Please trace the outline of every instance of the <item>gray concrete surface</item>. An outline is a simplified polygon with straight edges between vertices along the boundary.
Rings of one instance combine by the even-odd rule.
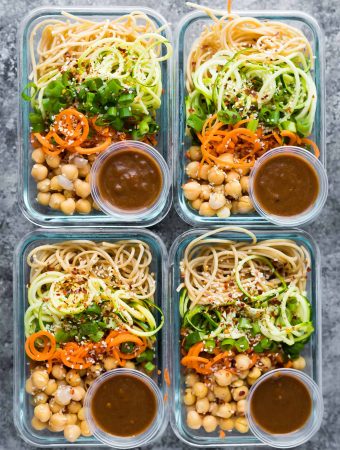
[[[175,24],[181,16],[188,11],[184,0],[162,0],[158,2],[151,0],[118,0],[114,1],[102,0],[95,2],[83,0],[44,0],[40,2],[32,0],[0,0],[0,116],[1,120],[0,135],[0,325],[0,411],[0,449],[9,450],[28,449],[32,448],[20,439],[12,421],[12,401],[13,379],[12,356],[18,349],[13,347],[12,298],[12,250],[19,238],[34,228],[22,215],[18,208],[16,198],[17,179],[16,175],[17,153],[16,142],[17,138],[16,111],[17,94],[16,87],[17,68],[16,63],[17,46],[16,41],[17,27],[22,17],[33,8],[43,5],[135,5],[136,3],[154,8]],[[236,9],[295,9],[302,10],[316,17],[326,34],[326,50],[327,68],[326,72],[327,94],[326,111],[327,115],[327,161],[330,184],[329,197],[325,208],[318,220],[306,228],[319,243],[322,253],[323,305],[323,386],[325,405],[325,414],[321,430],[311,441],[300,448],[306,450],[340,450],[340,338],[339,276],[340,254],[338,229],[340,216],[340,168],[339,117],[340,87],[339,74],[340,58],[339,54],[340,40],[340,0],[240,0],[233,3]],[[168,247],[177,235],[188,228],[172,210],[166,219],[160,224],[153,228],[165,241]],[[186,448],[174,435],[169,427],[164,437],[149,450]],[[222,7],[227,3],[219,0],[214,2],[203,1],[211,6]]]

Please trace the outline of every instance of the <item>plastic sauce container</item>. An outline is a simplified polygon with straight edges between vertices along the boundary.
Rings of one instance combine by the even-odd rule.
[[[323,401],[320,389],[313,379],[303,372],[293,369],[275,369],[261,376],[255,384],[251,388],[247,400],[247,407],[246,414],[249,424],[251,430],[257,438],[265,444],[277,448],[289,448],[301,445],[309,440],[319,429],[321,425],[323,414]],[[302,426],[294,431],[285,433],[273,433],[269,432],[263,427],[259,423],[254,416],[253,412],[252,403],[256,390],[265,382],[276,377],[278,378],[286,376],[294,378],[302,384],[309,394],[311,402],[310,414]]]
[[[164,208],[171,184],[169,169],[164,159],[159,152],[149,145],[138,141],[122,141],[112,145],[97,157],[91,169],[91,191],[93,198],[102,211],[114,218],[118,218],[133,222],[148,217],[154,217]]]
[[[118,448],[136,448],[145,445],[157,435],[162,427],[165,415],[164,403],[162,394],[156,383],[148,376],[143,373],[133,369],[118,368],[107,372],[97,378],[87,392],[84,403],[86,419],[95,438],[108,446]],[[153,396],[155,401],[155,413],[152,420],[144,431],[127,436],[115,435],[104,430],[96,419],[93,410],[92,403],[99,389],[104,383],[109,381],[112,383],[116,379],[123,377],[135,379],[138,382],[145,385]],[[141,404],[137,414],[143,414],[143,405]],[[131,392],[132,398],[135,392]]]
[[[253,204],[258,213],[266,219],[278,225],[285,226],[296,226],[313,220],[319,215],[327,199],[328,187],[328,181],[326,171],[321,162],[309,151],[299,147],[289,146],[284,146],[273,149],[267,152],[257,160],[250,174],[249,181],[249,193]],[[260,178],[270,180],[271,185],[267,192],[267,199],[271,196],[272,206],[274,205],[274,196],[283,198],[287,196],[287,190],[291,189],[292,203],[301,201],[302,195],[306,193],[307,188],[303,185],[307,181],[302,174],[300,179],[300,173],[297,165],[295,168],[295,178],[288,177],[288,170],[281,179],[282,172],[278,174],[279,164],[283,164],[283,158],[291,162],[295,160],[300,166],[300,169],[305,169],[305,176],[309,171],[311,176],[315,176],[315,180],[317,185],[314,198],[310,195],[309,205],[292,215],[275,213],[260,198]],[[275,173],[271,172],[275,160],[277,164]],[[313,188],[310,184],[309,188]]]

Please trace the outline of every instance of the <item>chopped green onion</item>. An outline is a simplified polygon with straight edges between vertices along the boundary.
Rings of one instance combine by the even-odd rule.
[[[155,355],[153,350],[149,349],[146,349],[145,351],[138,356],[136,357],[136,361],[140,363],[143,362],[149,361],[153,361]]]
[[[144,367],[145,367],[146,370],[150,372],[154,370],[155,369],[155,365],[151,362],[147,362]]]
[[[265,338],[260,341],[261,347],[264,349],[268,349],[271,345],[271,341],[267,338]]]
[[[24,100],[28,101],[32,100],[35,96],[38,90],[38,89],[37,85],[33,82],[28,82],[30,83],[27,83],[22,92],[21,95]],[[31,90],[29,89],[33,89],[33,93],[30,95],[26,94],[25,91]]]
[[[70,338],[71,337],[69,333],[68,333],[62,329],[60,329],[55,332],[55,335],[54,335],[57,342],[58,343],[62,343],[67,342]]]
[[[309,119],[307,118],[303,119],[300,119],[296,120],[296,128],[298,132],[299,133],[303,136],[307,136],[310,134],[311,124]]]
[[[119,109],[119,114],[120,118],[127,118],[132,116],[133,115],[132,112],[131,107],[124,107]]]
[[[36,124],[32,124],[31,126],[32,132],[39,133],[43,132],[45,129],[45,125],[42,123],[38,123]]]
[[[230,350],[235,347],[235,340],[231,338],[226,338],[221,342],[221,346],[222,350]]]
[[[253,132],[255,132],[257,130],[259,122],[257,119],[253,119],[249,121],[247,125],[247,129],[248,129]]]
[[[213,339],[209,339],[205,341],[204,349],[208,352],[210,353],[213,352],[214,349],[216,345],[214,340]]]
[[[195,131],[200,132],[202,129],[204,124],[204,120],[200,118],[197,114],[191,114],[187,119],[187,125],[195,130]]]
[[[258,322],[254,322],[253,324],[252,322],[252,333],[255,335],[260,333],[261,332],[260,327]]]
[[[99,314],[101,313],[101,309],[97,304],[93,304],[89,306],[84,312],[88,314]]]
[[[239,328],[244,329],[251,329],[252,327],[252,325],[250,319],[243,317],[242,316],[239,320],[238,325]]]
[[[241,117],[238,112],[234,110],[230,110],[226,109],[227,110],[219,111],[217,114],[218,119],[222,122],[226,124],[230,124],[234,125],[235,124],[241,120]]]
[[[133,353],[135,349],[135,344],[132,342],[125,342],[121,344],[120,349],[121,352],[127,354]]]
[[[285,121],[281,123],[281,126],[283,130],[292,131],[290,132],[296,133],[296,126],[294,122],[292,121]]]
[[[238,351],[239,352],[243,352],[249,348],[249,343],[246,337],[243,336],[235,341],[235,346]]]
[[[108,116],[116,117],[118,112],[117,107],[113,106],[112,106],[108,108],[107,113]]]
[[[133,93],[129,93],[125,94],[122,94],[118,99],[118,105],[121,106],[129,106],[133,101],[135,97],[135,94]]]
[[[44,95],[47,97],[51,97],[58,98],[62,95],[63,91],[65,88],[64,84],[62,83],[61,79],[57,79],[50,82],[47,86],[44,91]]]
[[[204,334],[198,331],[196,331],[191,333],[186,337],[185,342],[185,348],[188,349],[193,345],[199,342],[203,341],[204,335]]]
[[[99,88],[103,85],[103,82],[101,78],[92,78],[94,79],[90,79],[86,80],[85,84],[87,88],[91,91],[97,92]]]

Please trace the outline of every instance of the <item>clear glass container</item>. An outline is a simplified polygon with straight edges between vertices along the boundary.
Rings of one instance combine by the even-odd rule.
[[[277,448],[290,448],[300,446],[309,440],[319,429],[321,425],[324,411],[322,395],[319,386],[315,383],[313,379],[303,372],[297,369],[278,369],[268,372],[259,378],[255,384],[251,387],[247,401],[247,407],[246,414],[250,428],[255,435],[265,444]],[[267,432],[257,424],[251,413],[251,400],[258,386],[266,380],[279,375],[289,375],[297,379],[304,384],[310,395],[312,402],[312,410],[310,416],[302,428],[290,433],[282,434],[272,434]]]
[[[122,226],[126,225],[142,227],[154,225],[163,219],[169,211],[172,201],[172,190],[171,188],[163,207],[154,217],[145,217],[137,220],[133,223],[107,215],[100,211],[93,210],[88,214],[76,214],[68,216],[59,211],[39,204],[36,199],[37,191],[36,183],[30,174],[33,163],[31,156],[32,151],[29,137],[30,131],[29,119],[30,103],[21,99],[21,93],[26,85],[32,68],[30,57],[30,43],[29,39],[32,29],[39,23],[47,19],[52,19],[60,20],[62,11],[93,20],[113,19],[137,10],[146,14],[155,22],[158,27],[162,27],[168,22],[154,10],[144,7],[117,7],[45,7],[34,9],[20,24],[18,36],[18,77],[19,81],[18,92],[19,105],[18,130],[19,155],[18,170],[18,201],[21,209],[26,218],[35,224],[47,227],[74,226],[84,225],[89,226]],[[172,119],[171,115],[172,87],[172,58],[161,63],[163,91],[161,108],[157,111],[156,121],[161,126],[157,138],[158,142],[156,148],[163,157],[171,170],[172,160],[171,128],[169,124]],[[162,33],[171,43],[172,37],[170,28],[165,26]],[[41,29],[35,37],[33,47],[35,51],[41,34]]]
[[[156,285],[155,302],[163,311],[166,320],[164,325],[157,335],[155,364],[158,370],[154,371],[153,378],[165,398],[167,394],[167,386],[164,380],[164,371],[167,367],[168,334],[167,287],[168,282],[167,253],[165,246],[162,240],[152,232],[135,228],[116,229],[112,230],[105,229],[98,231],[91,229],[63,229],[58,230],[50,229],[40,229],[27,234],[18,244],[14,253],[13,272],[14,346],[14,382],[13,415],[15,425],[21,437],[32,446],[57,447],[75,446],[82,447],[103,445],[93,437],[81,437],[74,443],[67,442],[62,433],[54,433],[47,430],[37,431],[31,425],[31,419],[33,415],[33,406],[30,401],[30,395],[25,392],[25,383],[30,373],[28,360],[25,354],[25,348],[24,315],[28,305],[27,296],[27,285],[29,281],[29,268],[26,262],[27,256],[32,249],[40,245],[49,244],[71,240],[90,240],[98,242],[106,241],[111,242],[129,239],[139,239],[148,244],[152,254],[151,270],[155,275]],[[168,422],[168,401],[164,402],[165,412],[164,419],[158,429],[158,434],[152,439],[158,439],[166,429]]]
[[[164,403],[162,393],[158,386],[150,377],[143,373],[132,369],[119,368],[114,370],[109,371],[98,377],[91,385],[86,395],[84,403],[85,413],[87,421],[92,432],[95,437],[104,444],[115,448],[126,449],[139,447],[145,445],[155,437],[164,420]],[[156,400],[156,408],[157,412],[155,417],[149,427],[143,433],[129,437],[115,436],[104,431],[99,427],[91,413],[91,401],[97,389],[105,380],[113,378],[120,375],[133,376],[146,384],[154,395]]]
[[[312,221],[320,214],[327,199],[328,189],[328,180],[326,170],[322,164],[312,153],[305,149],[299,147],[289,146],[284,147],[278,147],[267,152],[258,159],[255,164],[253,169],[250,174],[249,179],[249,195],[255,208],[262,217],[275,224],[282,226],[298,226]],[[307,161],[315,170],[319,183],[319,191],[315,202],[305,211],[297,215],[291,216],[280,216],[269,213],[264,209],[258,201],[255,194],[254,183],[256,174],[263,164],[269,159],[278,155],[295,155]]]
[[[181,318],[179,312],[179,293],[176,289],[183,280],[180,273],[180,264],[186,247],[192,240],[211,230],[203,229],[196,229],[184,233],[177,238],[171,248],[169,256],[170,274],[169,288],[170,308],[170,315],[172,319],[172,332],[170,336],[169,353],[172,357],[170,361],[170,372],[172,381],[171,390],[171,426],[177,437],[187,444],[198,447],[224,447],[233,446],[264,445],[250,431],[242,435],[236,431],[227,432],[224,439],[219,437],[219,432],[207,433],[202,429],[196,430],[190,429],[186,423],[186,408],[183,402],[185,387],[183,368],[180,364],[180,340]],[[270,226],[264,227],[260,225],[249,228],[256,234],[259,241],[269,239],[283,238],[292,240],[300,245],[304,245],[311,255],[311,266],[307,286],[307,295],[312,305],[312,318],[315,329],[308,344],[304,348],[303,355],[306,361],[306,366],[304,370],[322,390],[322,361],[321,348],[322,329],[320,273],[321,268],[320,253],[317,245],[311,236],[306,232],[296,229],[286,229]],[[215,237],[248,242],[250,238],[237,232],[225,231],[220,233]]]
[[[163,209],[166,203],[169,191],[171,185],[171,181],[169,169],[164,159],[159,152],[149,145],[142,142],[128,140],[130,141],[122,141],[111,145],[97,157],[91,169],[91,193],[93,198],[102,210],[104,212],[117,220],[121,220],[123,216],[126,222],[133,223],[144,218],[152,219],[158,216]],[[152,204],[148,209],[144,208],[139,211],[123,211],[115,207],[108,201],[101,197],[98,185],[100,170],[104,162],[115,152],[126,149],[132,149],[139,149],[141,152],[150,156],[153,161],[157,164],[162,175],[162,185],[159,195],[154,204]]]
[[[186,135],[186,117],[185,104],[186,90],[185,86],[186,72],[186,62],[192,45],[200,34],[204,26],[208,25],[212,21],[204,12],[195,11],[186,15],[179,23],[175,34],[176,56],[174,63],[176,68],[175,81],[173,122],[174,158],[173,164],[174,170],[174,201],[176,209],[181,218],[189,224],[194,226],[221,225],[237,223],[245,225],[254,224],[263,224],[267,222],[265,218],[259,215],[256,211],[248,214],[235,214],[225,219],[217,217],[207,217],[201,216],[189,204],[183,194],[182,186],[187,179],[184,168],[189,161],[185,154],[191,144],[191,138]],[[312,136],[320,150],[320,160],[325,166],[326,162],[325,129],[325,107],[324,100],[325,96],[324,55],[324,39],[322,31],[314,18],[300,11],[233,11],[242,16],[254,17],[258,19],[279,21],[295,27],[303,31],[311,45],[315,56],[312,76],[316,85],[318,99]]]

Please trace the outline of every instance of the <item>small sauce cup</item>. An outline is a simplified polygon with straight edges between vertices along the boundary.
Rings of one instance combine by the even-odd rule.
[[[257,438],[265,444],[277,448],[291,448],[301,445],[311,439],[314,434],[318,431],[321,425],[324,409],[322,396],[320,388],[313,380],[313,379],[303,372],[293,369],[288,369],[284,368],[270,371],[261,376],[255,384],[250,389],[247,401],[246,417],[247,417],[250,429]],[[252,399],[255,391],[262,383],[272,377],[278,376],[288,375],[294,377],[299,381],[303,383],[310,395],[312,404],[310,416],[301,428],[293,432],[282,434],[271,434],[260,426],[256,421],[251,412]]]
[[[167,163],[159,152],[148,144],[137,141],[128,140],[115,143],[110,146],[96,158],[91,170],[91,192],[93,199],[98,205],[102,211],[112,217],[120,220],[124,219],[127,222],[131,222],[154,218],[161,213],[167,200],[168,195],[171,184],[170,172]],[[124,151],[132,151],[136,149],[136,153],[143,154],[150,159],[159,170],[162,181],[158,197],[156,198],[155,202],[146,207],[138,209],[123,209],[116,206],[101,195],[100,188],[100,184],[101,172],[106,163],[113,157]]]
[[[320,213],[327,199],[328,189],[328,180],[326,170],[320,161],[309,151],[300,147],[288,146],[284,146],[282,147],[278,147],[267,152],[258,159],[251,171],[249,179],[249,194],[252,202],[257,212],[267,220],[277,225],[284,226],[297,226],[314,220]],[[315,171],[319,184],[319,190],[315,202],[308,208],[299,214],[286,216],[273,214],[268,211],[266,211],[259,201],[256,195],[255,183],[256,177],[259,171],[268,160],[279,155],[290,155],[304,159]]]
[[[165,410],[163,397],[161,391],[157,385],[150,377],[143,373],[133,369],[118,368],[107,372],[95,379],[86,394],[84,402],[85,414],[89,427],[94,437],[107,446],[121,449],[136,448],[145,445],[157,436],[162,426],[165,419]],[[142,433],[131,436],[117,436],[109,433],[100,428],[93,417],[91,405],[95,394],[98,388],[106,381],[111,380],[118,376],[122,375],[135,377],[139,380],[146,384],[155,397],[156,403],[156,413],[154,419],[146,430]]]

